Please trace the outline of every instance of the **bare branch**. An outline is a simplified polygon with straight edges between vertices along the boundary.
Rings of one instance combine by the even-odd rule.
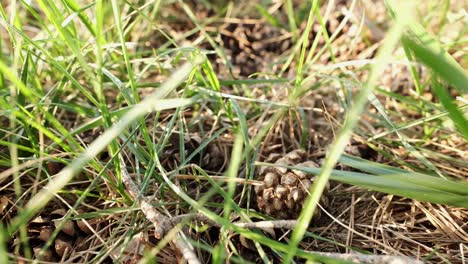
[[[152,206],[147,198],[141,195],[140,191],[130,176],[128,172],[125,167],[125,162],[121,154],[119,152],[119,157],[121,164],[121,168],[122,180],[129,193],[134,200],[138,201],[140,206],[141,210],[147,219],[152,222],[155,227],[155,237],[159,239],[161,238],[174,226],[170,219],[160,213]],[[174,243],[182,253],[184,258],[186,259],[189,264],[199,264],[201,263],[198,259],[193,249],[190,244],[186,243],[184,239],[184,235],[183,231],[179,231],[177,235],[173,240]]]

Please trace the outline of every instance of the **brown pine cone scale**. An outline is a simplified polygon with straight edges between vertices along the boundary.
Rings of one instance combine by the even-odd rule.
[[[294,219],[298,217],[302,209],[306,198],[312,185],[314,178],[313,176],[301,171],[288,169],[283,167],[261,167],[259,171],[259,176],[258,180],[263,181],[263,184],[255,187],[256,198],[258,209],[266,214],[279,219]],[[308,167],[318,167],[318,165],[312,161],[308,161],[306,152],[302,150],[295,150],[282,157],[276,154],[270,156],[266,161],[273,162],[277,165],[284,165]],[[327,193],[329,188],[327,184],[326,189],[322,195],[320,202],[321,206],[326,206],[328,202]],[[320,217],[320,209],[317,207],[314,217]]]

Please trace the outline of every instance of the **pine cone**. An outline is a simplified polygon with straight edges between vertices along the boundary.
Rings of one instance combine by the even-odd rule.
[[[230,150],[226,149],[227,147],[225,143],[218,140],[214,140],[207,145],[206,148],[196,154],[190,162],[199,165],[205,170],[218,172],[225,170],[225,160]],[[173,170],[177,168],[181,160],[181,152],[178,134],[170,137],[170,142],[161,157],[161,164],[168,170]],[[202,140],[197,134],[186,134],[184,141],[185,157],[187,157],[200,147]]]
[[[313,181],[314,177],[301,171],[288,169],[281,167],[262,167],[259,172],[259,180],[263,181],[264,185],[256,186],[255,189],[258,209],[268,215],[281,219],[294,219],[298,217],[303,207],[304,203]],[[272,154],[267,160],[267,162],[273,162],[278,165],[287,165],[309,167],[318,167],[318,165],[312,161],[307,161],[307,156],[305,151],[301,150],[295,150],[288,153],[283,157],[279,154]],[[319,203],[323,206],[328,204],[327,193],[329,188],[328,183]],[[314,217],[320,217],[320,209],[317,207]]]
[[[61,259],[66,259],[77,251],[86,250],[89,245],[89,242],[85,243],[83,242],[91,232],[85,224],[83,220],[76,221],[72,220],[67,220],[63,225],[61,230],[58,235],[53,241],[52,246],[44,252],[42,256],[38,255],[45,243],[49,242],[52,234],[58,225],[63,221],[62,217],[66,214],[66,210],[62,209],[57,209],[48,214],[37,217],[28,223],[27,230],[30,246],[32,247],[34,254],[34,258],[49,262],[56,262]],[[94,228],[97,228],[100,219],[88,219],[88,223]],[[13,246],[20,242],[16,239]]]

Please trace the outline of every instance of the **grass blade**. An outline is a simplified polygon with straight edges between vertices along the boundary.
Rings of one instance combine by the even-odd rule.
[[[465,94],[468,93],[468,76],[461,67],[443,48],[439,46],[435,40],[430,37],[427,32],[422,32],[417,25],[417,31],[410,35],[405,35],[402,39],[402,44],[412,51],[415,57],[433,70],[440,76],[450,83],[461,92]]]
[[[449,116],[454,123],[456,127],[463,136],[468,140],[468,120],[467,120],[454,102],[448,90],[444,87],[433,77],[432,86],[433,90],[444,107],[448,112]]]
[[[396,173],[390,173],[374,175],[370,174],[346,171],[332,170],[330,178],[332,180],[354,185],[372,190],[423,201],[428,202],[468,208],[468,194],[459,191],[462,189],[466,190],[468,186],[463,183],[445,180],[445,183],[450,182],[450,189],[445,187],[440,187],[440,182],[436,182],[441,178],[427,176],[431,179],[423,178],[422,180],[418,179],[421,175],[405,171]],[[295,166],[281,166],[291,169],[303,171],[312,174],[320,174],[323,170],[320,168],[315,168]],[[266,166],[279,166],[274,164],[264,163],[257,163],[257,165]],[[436,181],[427,183],[424,181],[432,179]]]
[[[335,141],[331,145],[322,170],[315,181],[311,189],[312,196],[307,198],[302,211],[299,217],[299,222],[297,226],[294,230],[289,245],[289,249],[287,257],[283,261],[283,263],[288,263],[292,261],[293,257],[297,251],[298,245],[302,238],[309,224],[322,193],[332,172],[335,165],[343,151],[351,136],[352,132],[367,104],[367,98],[372,91],[377,80],[385,65],[384,60],[389,58],[402,34],[407,22],[411,20],[410,10],[413,9],[409,6],[404,6],[402,14],[402,18],[397,20],[395,24],[386,37],[377,55],[377,63],[372,67],[367,81],[356,97],[347,115],[343,126],[340,130]]]
[[[86,164],[104,149],[131,124],[139,118],[152,111],[159,111],[171,108],[180,107],[193,103],[194,99],[162,99],[156,91],[155,93],[136,105],[127,112],[118,123],[107,130],[90,145],[88,149],[84,152],[69,165],[65,168],[27,203],[23,212],[14,218],[12,220],[8,229],[9,234],[16,232],[19,227],[23,226],[46,204],[51,200],[55,193],[61,190],[77,173],[81,171]],[[171,76],[161,88],[163,90],[172,90],[185,80],[196,65],[201,64],[202,60],[199,56],[193,63],[186,63],[177,71]]]
[[[360,158],[347,155],[343,155],[339,161],[346,165],[378,176],[381,175],[401,175],[402,183],[412,183],[436,189],[447,192],[465,196],[468,196],[468,183],[462,182],[458,182],[415,172],[410,172],[402,169],[396,168],[386,165],[368,161]]]

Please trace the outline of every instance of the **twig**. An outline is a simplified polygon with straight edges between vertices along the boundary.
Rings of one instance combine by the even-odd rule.
[[[270,229],[274,228],[276,229],[281,228],[288,229],[292,229],[298,224],[297,220],[276,220],[272,221],[263,221],[248,223],[234,223],[236,226],[244,228],[251,228],[266,229]]]
[[[356,263],[371,263],[394,264],[423,264],[424,262],[415,259],[411,257],[386,255],[368,255],[357,253],[332,253],[311,251],[312,253],[324,256],[336,258]],[[284,228],[285,229],[291,229],[295,228],[298,222],[297,220],[274,220],[270,221],[262,221],[250,223],[240,222],[233,223],[233,225],[243,228],[255,228],[267,231],[274,229]],[[192,214],[186,214],[177,216],[170,219],[169,220],[173,226],[184,221],[196,220],[202,222],[204,222],[214,227],[221,227],[220,224],[208,218],[204,215],[200,213],[196,213]]]
[[[201,262],[199,261],[197,256],[193,248],[190,244],[186,242],[185,238],[185,234],[181,231],[175,236],[177,236],[173,241],[176,246],[181,252],[186,261],[190,264],[200,264]]]
[[[195,220],[209,224],[211,226],[217,227],[221,227],[222,226],[218,223],[210,219],[204,215],[200,213],[195,213],[191,214],[185,214],[173,217],[174,218],[167,219],[170,221],[171,225],[175,225],[182,222],[186,221]]]
[[[174,178],[179,179],[190,179],[209,180],[207,179],[209,178],[215,181],[228,182],[232,181],[233,182],[252,185],[256,186],[263,185],[262,181],[253,180],[240,178],[229,178],[225,176],[220,176],[208,175],[208,177],[207,176],[203,175],[198,175],[182,174],[178,174],[174,176]]]
[[[152,222],[155,227],[155,237],[160,239],[174,226],[168,217],[165,216],[160,213],[151,205],[149,200],[145,197],[141,195],[138,188],[130,176],[128,172],[125,167],[125,162],[123,158],[121,153],[119,153],[119,157],[121,164],[121,168],[122,180],[129,193],[131,197],[139,203],[141,210],[147,219]],[[198,259],[192,248],[189,244],[185,242],[184,237],[183,231],[180,231],[177,235],[173,240],[173,241],[189,264],[199,264],[201,263]]]
[[[249,223],[241,222],[237,222],[232,224],[236,226],[243,228],[255,228],[265,230],[276,228],[293,229],[297,224],[297,220],[275,220],[271,221],[262,221]],[[192,214],[185,214],[173,217],[174,218],[169,219],[171,225],[175,225],[179,223],[184,221],[195,220],[209,224],[211,226],[218,227],[222,227],[219,223],[210,219],[204,215],[200,213],[196,213]]]
[[[369,264],[373,263],[388,264],[424,264],[424,262],[411,257],[403,256],[379,255],[367,255],[359,253],[335,253],[321,252],[311,251],[312,253],[317,254],[322,256],[331,257],[348,261],[355,263],[362,263]]]
[[[155,228],[155,238],[162,238],[170,229],[176,225],[185,221],[198,220],[196,221],[204,222],[213,227],[221,227],[220,224],[210,219],[201,213],[185,214],[169,218],[163,215],[156,210],[154,208],[146,197],[140,195],[140,191],[130,176],[124,165],[125,163],[120,153],[119,158],[122,164],[121,169],[123,182],[133,199],[137,200],[143,213],[145,214],[146,218],[154,224]],[[371,263],[394,264],[423,264],[423,262],[410,257],[402,256],[376,255],[368,255],[357,253],[332,253],[311,251],[311,253],[334,258],[345,260],[356,263]],[[297,225],[298,220],[275,220],[271,221],[262,221],[250,223],[240,222],[233,223],[233,225],[243,228],[254,228],[261,229],[266,231],[279,228],[292,229]],[[184,240],[185,234],[180,230],[173,242],[182,253],[187,262],[196,264],[200,263],[191,245]]]

